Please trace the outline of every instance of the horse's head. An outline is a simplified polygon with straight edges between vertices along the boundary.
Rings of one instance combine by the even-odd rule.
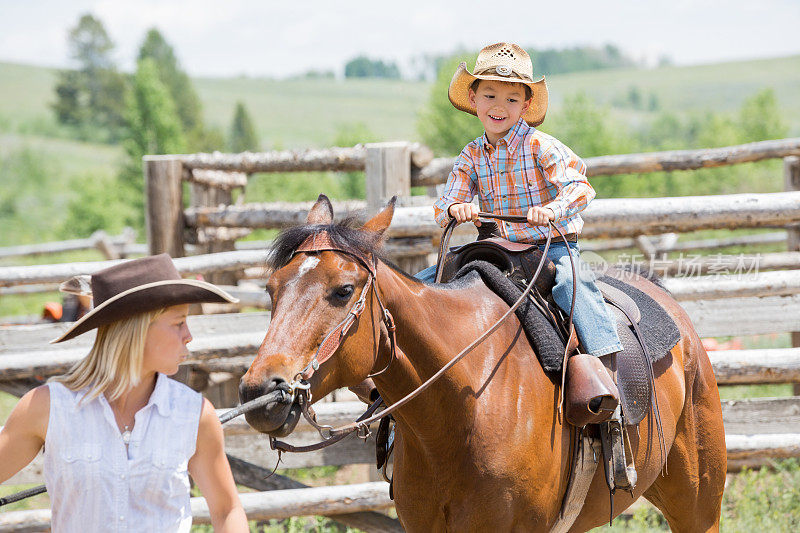
[[[245,402],[281,388],[288,389],[297,385],[310,386],[311,397],[317,399],[340,387],[356,386],[375,370],[377,349],[382,335],[382,316],[375,302],[375,270],[377,266],[376,252],[391,221],[394,210],[394,200],[382,211],[358,229],[349,223],[333,224],[333,205],[321,194],[307,216],[307,225],[289,229],[280,234],[273,245],[269,261],[274,270],[266,285],[272,301],[272,313],[269,327],[255,359],[240,382],[240,399]],[[297,401],[290,404],[274,404],[246,413],[247,422],[257,430],[275,436],[284,436],[293,430],[299,418],[300,406]],[[364,310],[358,319],[353,316],[362,306]],[[344,327],[344,336],[339,335],[340,327]],[[330,353],[331,357],[318,365]]]

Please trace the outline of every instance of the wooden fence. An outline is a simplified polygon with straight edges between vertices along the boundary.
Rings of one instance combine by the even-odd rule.
[[[151,253],[167,252],[176,257],[185,255],[186,234],[189,241],[213,242],[231,249],[230,241],[253,228],[280,228],[303,222],[308,205],[279,203],[230,206],[230,189],[246,185],[246,176],[253,173],[324,170],[365,170],[368,200],[337,205],[337,212],[355,211],[365,215],[375,210],[394,194],[400,196],[400,206],[390,232],[391,236],[428,241],[440,231],[432,220],[429,199],[417,199],[424,207],[413,208],[412,186],[434,186],[444,182],[455,160],[451,158],[432,159],[430,150],[412,143],[381,143],[355,147],[262,154],[200,154],[184,156],[153,156],[144,158],[148,197],[148,239]],[[704,199],[698,199],[691,205],[672,199],[660,199],[621,206],[634,212],[618,217],[613,215],[624,200],[595,201],[587,211],[585,237],[621,237],[709,228],[784,226],[797,220],[798,196],[743,195],[733,198],[717,198],[713,206],[703,206]],[[586,159],[589,176],[596,176],[628,173],[696,169],[800,155],[800,139],[783,139],[714,149],[605,156]],[[787,191],[800,191],[799,177],[792,178],[796,164],[786,159]],[[181,181],[193,183],[191,207],[183,211]],[[419,266],[422,254],[405,256],[404,267]],[[212,200],[208,200],[209,190],[218,191]],[[692,221],[695,214],[703,214],[702,220]],[[219,201],[222,190],[229,201]]]
[[[144,159],[148,196],[148,241],[150,253],[170,252],[182,273],[240,273],[248,269],[263,268],[264,250],[232,250],[234,240],[254,227],[274,228],[303,222],[309,204],[230,205],[230,190],[246,185],[247,175],[256,172],[283,172],[295,170],[366,170],[368,201],[337,205],[337,210],[357,210],[365,216],[394,194],[403,196],[391,229],[390,245],[398,257],[411,248],[413,261],[404,264],[410,270],[428,255],[440,229],[432,223],[430,207],[420,207],[408,198],[410,186],[441,184],[452,166],[452,159],[433,159],[426,148],[402,142],[316,151],[229,155],[154,156]],[[796,252],[800,252],[800,180],[800,139],[787,139],[719,149],[601,157],[587,160],[590,175],[701,168],[784,156],[787,192],[704,197],[595,201],[586,213],[586,235],[635,242],[643,236],[708,228],[782,227],[789,252],[769,256],[770,266],[784,271],[721,274],[706,263],[693,279],[669,279],[665,281],[687,311],[701,336],[749,335],[800,331],[800,277]],[[800,457],[800,397],[723,401],[730,469],[764,464],[771,458]],[[93,337],[87,334],[64,346],[46,345],[66,324],[0,327],[0,385],[22,391],[34,381],[63,371],[84,354]],[[191,366],[203,371],[241,374],[249,365],[267,329],[268,312],[189,317],[194,332]],[[397,531],[397,523],[365,510],[387,508],[386,485],[346,486],[324,493],[259,494],[244,502],[250,515],[264,518],[284,516],[268,500],[299,503],[290,513],[341,515],[343,523],[362,512],[364,521],[375,520],[372,531]],[[794,335],[794,348],[768,350],[735,350],[710,353],[720,384],[800,383],[800,339]],[[246,477],[255,467],[272,468],[276,459],[265,439],[239,422],[226,426],[226,442],[237,476]],[[92,273],[109,262],[0,268],[0,287],[32,286],[57,282],[77,273]],[[284,467],[298,467],[369,463],[374,459],[371,443],[349,438],[324,453],[284,456]],[[362,405],[336,402],[318,406],[319,418],[335,424],[353,419]],[[49,525],[49,515],[39,511],[24,515],[0,513],[0,531],[10,531],[14,517]],[[40,480],[40,466],[35,461],[11,482]],[[316,435],[303,425],[293,437],[298,444],[314,441]],[[182,209],[182,181],[192,183],[191,208]],[[207,254],[185,258],[187,243],[194,243]],[[363,505],[349,505],[374,489],[380,494]],[[677,244],[673,242],[649,249],[652,258]],[[201,517],[202,501],[192,502]]]

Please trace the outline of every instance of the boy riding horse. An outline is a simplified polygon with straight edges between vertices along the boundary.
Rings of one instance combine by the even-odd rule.
[[[535,128],[544,121],[548,103],[548,92],[544,77],[534,82],[532,62],[527,52],[516,44],[497,43],[480,50],[472,74],[462,62],[454,74],[448,90],[449,99],[457,109],[477,116],[485,128],[484,134],[467,144],[455,162],[442,195],[434,204],[435,218],[442,227],[453,217],[460,223],[471,221],[480,227],[479,208],[470,202],[477,194],[481,211],[502,215],[527,215],[527,224],[500,222],[499,229],[501,236],[514,242],[544,246],[550,221],[565,235],[567,243],[554,239],[547,254],[556,266],[556,277],[552,295],[559,308],[568,315],[572,308],[573,276],[569,257],[571,253],[578,275],[573,323],[584,350],[597,357],[621,351],[622,345],[616,331],[616,322],[605,306],[602,295],[595,283],[595,276],[589,269],[580,267],[577,238],[584,224],[580,214],[596,195],[586,176],[586,164],[560,141]],[[589,392],[590,408],[596,408],[600,397],[609,393],[604,389]],[[418,273],[415,277],[430,282],[434,281],[435,269],[434,265]],[[610,392],[617,401],[617,390]],[[602,409],[610,417],[612,410]]]

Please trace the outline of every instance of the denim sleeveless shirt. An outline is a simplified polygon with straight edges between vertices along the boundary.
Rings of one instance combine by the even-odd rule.
[[[50,412],[44,452],[44,475],[51,502],[53,532],[131,532],[135,531],[188,532],[191,526],[190,487],[187,462],[194,455],[202,401],[201,394],[159,373],[155,387],[147,405],[135,414],[135,421],[127,451],[110,406],[102,394],[93,400],[80,402],[87,390],[71,391],[60,383],[50,382]]]

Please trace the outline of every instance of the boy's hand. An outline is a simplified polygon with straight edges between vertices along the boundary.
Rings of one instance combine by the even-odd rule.
[[[529,225],[548,225],[548,222],[555,220],[555,213],[551,208],[539,206],[534,206],[529,209],[527,215],[527,221]]]
[[[478,217],[479,209],[477,206],[471,203],[454,203],[448,209],[448,213],[460,223],[471,221],[478,227],[482,224],[481,223]]]

